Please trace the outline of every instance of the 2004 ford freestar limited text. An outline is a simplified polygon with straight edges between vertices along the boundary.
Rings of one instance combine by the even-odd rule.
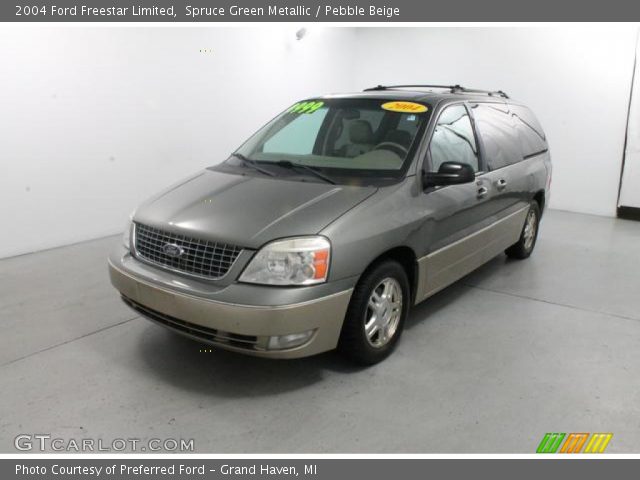
[[[358,363],[371,364],[389,356],[398,342],[409,309],[502,252],[513,258],[528,258],[535,245],[540,219],[549,195],[551,165],[545,134],[531,111],[502,92],[471,90],[456,86],[380,86],[356,94],[332,95],[298,102],[264,126],[225,161],[202,171],[149,199],[135,211],[121,243],[109,258],[111,280],[129,306],[156,323],[192,338],[238,352],[267,357],[288,358],[308,356],[336,348]]]

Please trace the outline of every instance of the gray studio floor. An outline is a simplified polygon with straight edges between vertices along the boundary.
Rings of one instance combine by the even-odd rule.
[[[550,210],[544,219],[536,252],[527,262],[509,261],[502,255],[414,310],[397,353],[381,364],[367,369],[350,368],[334,353],[297,361],[267,361],[224,352],[200,353],[198,344],[165,331],[127,310],[107,281],[106,254],[118,236],[0,261],[0,452],[13,452],[13,438],[20,433],[46,433],[65,438],[193,438],[198,452],[533,452],[545,432],[614,432],[608,452],[640,452],[640,223]]]

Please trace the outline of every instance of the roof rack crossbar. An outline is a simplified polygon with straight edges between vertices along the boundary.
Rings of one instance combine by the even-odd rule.
[[[501,90],[493,91],[489,90],[471,89],[466,88],[459,85],[440,85],[418,84],[414,84],[410,85],[389,85],[385,86],[381,85],[365,89],[364,91],[380,91],[397,89],[408,88],[432,88],[447,89],[452,93],[485,94],[491,96],[500,96],[504,98],[509,98],[505,92]]]
[[[365,89],[364,91],[377,91],[390,89],[419,87],[420,88],[435,88],[450,89],[450,90],[462,88],[460,85],[438,85],[416,84],[409,84],[405,85],[379,85],[375,87]]]

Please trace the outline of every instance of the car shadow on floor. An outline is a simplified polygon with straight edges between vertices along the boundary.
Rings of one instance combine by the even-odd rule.
[[[139,352],[147,370],[159,378],[162,382],[172,384],[181,389],[191,390],[204,394],[227,397],[267,396],[302,389],[322,381],[327,372],[346,373],[356,373],[364,368],[346,363],[335,351],[302,359],[285,360],[258,358],[227,351],[182,336],[150,323],[142,332],[139,344]]]
[[[146,370],[165,383],[172,384],[181,389],[191,390],[207,395],[237,398],[252,396],[268,396],[301,389],[323,382],[329,375],[344,374],[345,378],[338,381],[347,381],[350,375],[375,374],[377,369],[384,369],[386,362],[393,362],[393,355],[382,363],[371,367],[354,365],[334,351],[306,358],[287,360],[268,359],[253,357],[219,349],[179,335],[150,323],[143,330],[139,340],[139,352]],[[463,278],[412,309],[405,325],[405,333],[428,322],[432,316],[439,313],[468,293],[472,287],[465,285]],[[402,340],[397,348],[403,349]]]

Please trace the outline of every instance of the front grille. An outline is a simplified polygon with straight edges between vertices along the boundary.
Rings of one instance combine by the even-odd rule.
[[[124,302],[147,318],[164,326],[177,331],[199,339],[206,342],[221,345],[226,345],[249,350],[264,350],[266,347],[266,337],[261,337],[237,334],[218,330],[184,321],[149,308],[138,303],[127,297],[121,296]]]
[[[239,246],[224,244],[198,239],[165,231],[136,222],[134,240],[135,252],[141,259],[183,273],[208,279],[219,279],[227,273],[242,250]],[[172,250],[180,252],[179,255],[171,255],[165,250],[168,245],[177,246]]]

